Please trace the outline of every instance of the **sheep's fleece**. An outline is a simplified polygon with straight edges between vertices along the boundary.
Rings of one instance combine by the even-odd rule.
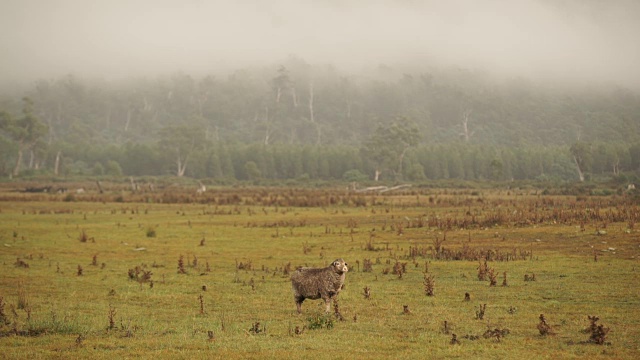
[[[332,299],[337,297],[343,286],[345,278],[345,273],[348,272],[348,264],[341,258],[332,262],[328,267],[322,268],[312,268],[302,267],[296,270],[291,276],[292,287],[295,301],[298,313],[301,313],[301,304],[306,299],[324,299],[326,306],[326,312],[330,312],[330,304]]]

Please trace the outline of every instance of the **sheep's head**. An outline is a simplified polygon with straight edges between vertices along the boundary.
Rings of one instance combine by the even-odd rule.
[[[342,258],[335,260],[332,264],[332,266],[337,273],[344,273],[348,272],[348,265]]]

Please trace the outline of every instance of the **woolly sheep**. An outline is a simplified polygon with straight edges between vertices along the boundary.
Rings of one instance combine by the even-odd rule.
[[[348,264],[341,258],[332,262],[328,267],[322,268],[314,268],[302,267],[296,270],[291,276],[292,288],[298,313],[301,313],[301,304],[306,299],[324,299],[326,306],[326,312],[330,312],[330,304],[332,299],[337,297],[343,286],[345,278],[345,273],[348,272]]]

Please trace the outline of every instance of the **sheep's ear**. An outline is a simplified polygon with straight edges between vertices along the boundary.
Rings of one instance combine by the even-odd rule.
[[[337,260],[335,261],[334,261],[333,265],[335,266],[339,266],[340,264],[341,263]]]

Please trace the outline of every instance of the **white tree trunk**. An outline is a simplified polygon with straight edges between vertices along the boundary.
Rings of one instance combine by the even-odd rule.
[[[584,174],[582,170],[579,165],[579,163],[576,157],[574,156],[573,158],[576,165],[576,167],[579,177],[580,182],[584,182],[585,178],[584,179]]]
[[[314,111],[313,107],[314,103],[314,93],[313,82],[309,82],[309,118],[312,123],[315,123]]]
[[[22,147],[20,147],[18,151],[16,163],[12,174],[14,176],[18,176],[19,174],[22,161],[23,153]]]
[[[269,145],[270,139],[271,133],[272,135],[272,131],[269,119],[269,108],[265,106],[265,126],[266,128],[264,138],[264,142],[263,140],[264,145]]]
[[[34,169],[35,165],[35,154],[32,148],[30,151],[30,157],[29,162],[28,169]]]
[[[475,132],[470,132],[468,126],[469,117],[471,112],[470,110],[466,110],[463,114],[462,127],[462,131],[461,135],[466,143],[467,142],[468,142],[470,138],[474,133]]]
[[[124,132],[127,132],[129,127],[132,115],[131,113],[131,109],[130,107],[127,111],[127,116],[125,125],[124,130]]]
[[[133,177],[130,177],[130,183],[132,192],[137,192],[138,188],[138,184],[134,181]]]
[[[61,151],[58,151],[56,155],[54,166],[54,175],[58,176],[59,174],[59,167],[61,156]]]
[[[277,89],[276,96],[276,103],[279,104],[281,96],[282,90],[279,86]]]
[[[153,108],[152,107],[147,100],[146,96],[144,97],[143,98],[143,110],[145,111],[149,111]]]
[[[309,82],[309,116],[310,122],[314,124],[316,132],[316,144],[320,144],[321,142],[321,130],[319,124],[315,123],[314,104],[314,91],[313,82]]]
[[[183,177],[185,173],[186,169],[186,161],[179,170],[177,176],[179,177]]]
[[[176,175],[179,177],[180,177],[184,176],[186,169],[187,164],[187,160],[186,158],[183,160],[180,155],[179,151],[178,150],[177,163],[177,171]]]
[[[398,159],[398,171],[396,174],[396,179],[398,176],[402,176],[403,168],[403,160],[407,151],[408,151],[409,147],[410,146],[406,146],[403,150]]]
[[[292,87],[291,90],[293,105],[295,107],[299,106],[298,105],[297,96],[295,87]]]

